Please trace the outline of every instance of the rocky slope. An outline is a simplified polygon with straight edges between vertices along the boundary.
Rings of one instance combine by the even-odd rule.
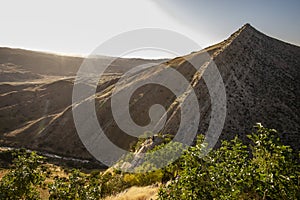
[[[202,76],[209,63],[213,61],[216,65],[222,77],[226,89],[227,107],[225,123],[220,139],[232,138],[237,134],[245,140],[245,134],[250,132],[255,122],[260,122],[265,126],[277,129],[282,135],[283,141],[294,148],[299,150],[300,107],[299,103],[300,89],[300,47],[285,43],[267,36],[247,24],[226,40],[204,50],[170,60],[130,77],[125,87],[131,87],[145,80],[158,76],[169,68],[173,68],[182,74],[191,84],[198,98],[201,117],[198,127],[198,133],[206,133],[211,115],[211,102],[208,90]],[[1,82],[0,87],[0,141],[2,145],[13,146],[21,146],[29,148],[82,158],[90,158],[91,156],[85,149],[76,133],[71,108],[71,99],[74,76],[83,58],[73,58],[51,55],[43,55],[37,58],[30,54],[25,58],[19,55],[19,51],[0,49],[1,72],[0,77]],[[109,139],[122,148],[128,149],[136,139],[120,129],[114,120],[111,109],[111,95],[116,83],[124,72],[133,67],[148,61],[143,60],[120,60],[101,80],[97,90],[95,105],[99,122]],[[177,98],[168,88],[149,84],[136,90],[130,100],[130,113],[134,122],[140,125],[147,125],[150,121],[148,114],[149,108],[154,104],[161,104],[167,111],[166,123],[161,132],[171,134],[178,130],[180,119],[180,105]],[[197,72],[186,60],[193,59],[201,70]],[[188,90],[179,97],[184,101]]]
[[[245,133],[249,133],[255,123],[260,122],[265,126],[275,128],[278,132],[282,133],[281,137],[285,143],[291,145],[294,149],[299,149],[299,141],[300,137],[299,133],[300,123],[299,113],[300,79],[300,48],[267,36],[258,31],[248,24],[235,33],[227,40],[220,44],[214,47],[222,45],[222,48],[210,53],[222,76],[226,89],[227,107],[227,111],[225,123],[220,139],[229,139],[237,135],[246,140]],[[200,123],[198,133],[206,133],[210,117],[210,107],[209,96],[204,82],[201,80],[195,85],[194,90],[199,92],[198,97],[200,104],[200,109],[204,115]],[[176,128],[176,120],[168,119],[173,124],[166,128],[167,132],[173,132]],[[177,67],[188,67],[181,64]],[[199,56],[198,52],[192,56]]]

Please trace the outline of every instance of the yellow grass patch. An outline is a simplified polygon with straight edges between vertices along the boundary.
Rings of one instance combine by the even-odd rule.
[[[154,186],[138,187],[134,186],[117,195],[108,197],[104,200],[153,200],[157,199],[157,195],[159,187],[158,186]]]

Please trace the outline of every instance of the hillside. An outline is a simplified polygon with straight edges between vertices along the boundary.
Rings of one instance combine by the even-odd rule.
[[[210,62],[214,62],[218,68],[226,88],[227,110],[225,122],[220,139],[231,139],[237,134],[246,141],[245,133],[250,133],[255,122],[260,122],[265,126],[277,129],[282,135],[283,143],[291,145],[294,149],[299,149],[300,107],[299,103],[300,89],[300,47],[289,44],[267,36],[247,24],[225,40],[204,50],[170,60],[130,77],[130,81],[124,87],[132,87],[147,79],[157,77],[168,68],[172,68],[180,72],[191,84],[198,98],[201,117],[197,133],[206,133],[211,115],[211,102],[207,88],[202,76]],[[74,77],[83,58],[61,56],[13,49],[1,48],[0,53],[1,72],[0,77],[0,143],[4,146],[24,147],[79,158],[91,158],[76,133],[72,113],[72,93]],[[118,59],[102,78],[97,89],[95,104],[98,119],[106,134],[114,143],[125,149],[129,149],[131,144],[137,139],[122,131],[115,122],[111,110],[111,94],[115,85],[123,73],[134,67],[151,61],[137,59]],[[166,124],[161,132],[171,134],[177,132],[180,119],[180,105],[172,92],[164,87],[149,84],[139,88],[130,99],[130,113],[135,123],[145,125],[149,123],[148,109],[154,104],[162,104],[167,111]],[[200,69],[200,73],[195,70],[187,60],[192,59]],[[181,96],[181,101],[185,101],[185,94],[190,91],[184,91]],[[99,62],[105,64],[105,58]]]
[[[260,122],[266,126],[274,128],[283,134],[282,138],[285,143],[291,145],[294,149],[299,149],[299,141],[300,137],[299,133],[300,123],[299,113],[300,79],[300,48],[296,46],[282,42],[276,39],[269,37],[258,31],[248,24],[235,33],[227,40],[223,42],[221,50],[213,54],[213,60],[218,68],[226,88],[227,108],[227,113],[224,127],[222,132],[221,139],[232,139],[237,133],[242,138],[246,139],[245,135],[241,135],[241,133],[250,133],[252,129],[253,124]],[[206,132],[210,116],[210,105],[208,93],[205,88],[205,84],[200,80],[194,88],[195,91],[201,91],[198,97],[200,102],[200,109],[205,114],[200,123],[198,132],[202,133]],[[172,132],[175,126],[171,125],[166,128],[166,132]],[[181,64],[177,66],[175,61],[175,66],[179,68],[188,68]],[[193,57],[200,56],[201,53],[195,53]],[[170,119],[173,125],[175,120]]]
[[[73,157],[81,158],[91,158],[82,145],[76,133],[70,111],[72,103],[72,92],[74,79],[78,70],[84,59],[85,58],[58,55],[19,49],[4,48],[0,48],[0,140],[1,146],[21,147]],[[99,82],[100,87],[99,90],[104,89],[109,86],[124,73],[135,66],[150,63],[161,62],[164,60],[154,60],[136,59],[116,58]],[[100,67],[104,67],[111,58],[103,56],[98,56],[97,61]]]

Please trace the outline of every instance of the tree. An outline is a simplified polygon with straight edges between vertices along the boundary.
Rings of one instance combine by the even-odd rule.
[[[34,152],[26,152],[25,150],[21,150],[14,153],[16,157],[13,162],[13,168],[2,179],[0,183],[0,199],[40,199],[40,196],[37,187],[41,185],[45,179],[45,169],[41,165],[45,159],[43,157],[38,155]]]

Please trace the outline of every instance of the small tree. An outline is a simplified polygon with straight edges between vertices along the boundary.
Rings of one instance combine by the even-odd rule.
[[[253,188],[258,195],[264,199],[268,198],[275,199],[295,199],[300,197],[300,179],[299,173],[300,167],[296,160],[297,159],[293,159],[294,155],[292,151],[291,147],[283,145],[280,141],[276,130],[263,127],[260,123],[255,126],[257,128],[257,132],[251,135],[248,135],[248,138],[252,141],[251,150],[253,157],[251,161],[252,179],[253,179],[255,188]]]
[[[16,157],[13,162],[13,169],[7,174],[3,177],[0,183],[0,199],[40,199],[40,196],[37,187],[41,185],[45,179],[45,169],[41,165],[45,159],[43,157],[38,155],[34,152],[27,152],[24,150],[20,150],[14,154]]]

